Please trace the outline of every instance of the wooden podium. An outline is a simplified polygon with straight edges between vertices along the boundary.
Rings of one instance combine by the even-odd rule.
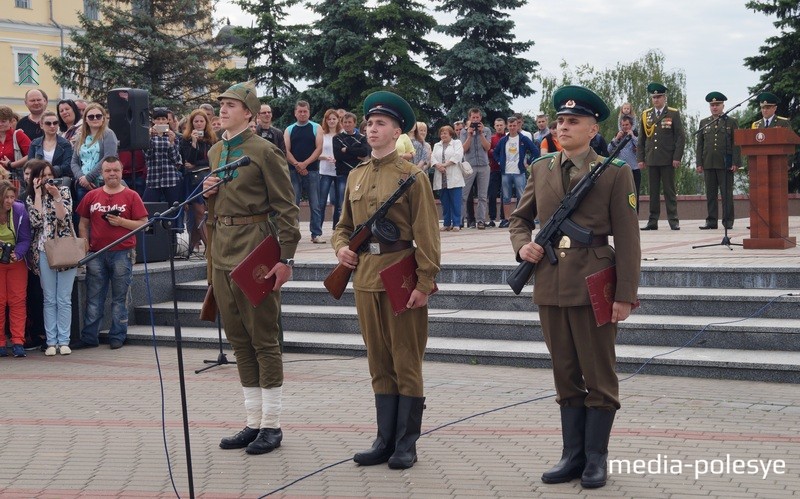
[[[789,128],[777,127],[755,129],[740,129],[734,131],[734,142],[748,158],[750,186],[750,238],[743,239],[744,249],[786,249],[796,246],[796,238],[788,235],[788,157],[794,154],[796,145],[800,143],[800,137]]]

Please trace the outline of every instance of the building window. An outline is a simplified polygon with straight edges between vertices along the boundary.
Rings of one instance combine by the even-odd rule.
[[[87,19],[94,21],[98,20],[98,0],[84,0],[84,14]]]
[[[15,0],[15,7],[19,8],[23,8],[30,9],[32,8],[31,4],[32,0]]]
[[[14,82],[23,85],[25,84],[38,85],[39,78],[38,59],[38,54],[35,49],[15,48],[13,50],[15,69],[16,67]]]

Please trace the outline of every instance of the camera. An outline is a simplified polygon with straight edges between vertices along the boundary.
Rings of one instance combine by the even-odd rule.
[[[470,127],[476,130],[478,130],[480,126],[480,123],[472,123],[471,122]]]
[[[51,178],[46,181],[46,184],[55,186],[60,187],[63,185],[63,180],[60,178]]]
[[[14,245],[10,243],[0,243],[0,264],[8,264],[11,262],[11,258],[14,249]]]
[[[105,213],[103,213],[102,218],[108,221],[108,216],[110,215],[115,216],[119,216],[121,213],[121,211],[117,209],[112,209]]]
[[[154,127],[157,133],[164,135],[169,129],[169,125],[167,124],[155,124]]]

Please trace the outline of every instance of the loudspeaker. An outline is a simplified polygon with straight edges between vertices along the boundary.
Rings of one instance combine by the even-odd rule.
[[[136,257],[135,263],[143,263],[145,255],[148,263],[159,262],[165,261],[169,259],[169,255],[171,240],[171,231],[163,226],[161,222],[157,222],[146,230],[137,234]],[[145,202],[144,204],[148,212],[149,219],[153,217],[155,213],[164,213],[169,207],[168,203],[164,202]]]
[[[148,149],[150,140],[149,94],[145,89],[117,88],[107,92],[107,106],[110,118],[109,126],[115,133],[119,141],[119,150],[135,150]]]

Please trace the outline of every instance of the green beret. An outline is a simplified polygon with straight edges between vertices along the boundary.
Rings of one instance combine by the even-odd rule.
[[[216,99],[229,98],[243,102],[246,108],[252,113],[253,117],[257,117],[261,104],[256,93],[255,80],[251,80],[246,82],[234,84]]]
[[[770,92],[761,92],[757,97],[758,102],[760,106],[769,105],[777,105],[779,101],[778,97],[774,94]]]
[[[386,91],[378,91],[371,94],[365,99],[363,109],[365,119],[368,119],[371,114],[379,114],[391,117],[399,123],[403,133],[409,132],[414,126],[416,122],[416,117],[411,107],[407,101],[398,95],[394,93]]]
[[[667,87],[660,83],[656,82],[651,82],[647,87],[647,92],[652,96],[659,96],[667,93]]]
[[[722,93],[717,91],[713,91],[706,95],[705,100],[710,103],[724,102],[727,101],[727,97]]]
[[[557,111],[557,115],[568,115],[589,116],[593,117],[600,123],[610,115],[610,110],[603,100],[596,94],[592,91],[582,86],[574,85],[569,85],[560,88],[555,91],[553,95],[553,105]]]

